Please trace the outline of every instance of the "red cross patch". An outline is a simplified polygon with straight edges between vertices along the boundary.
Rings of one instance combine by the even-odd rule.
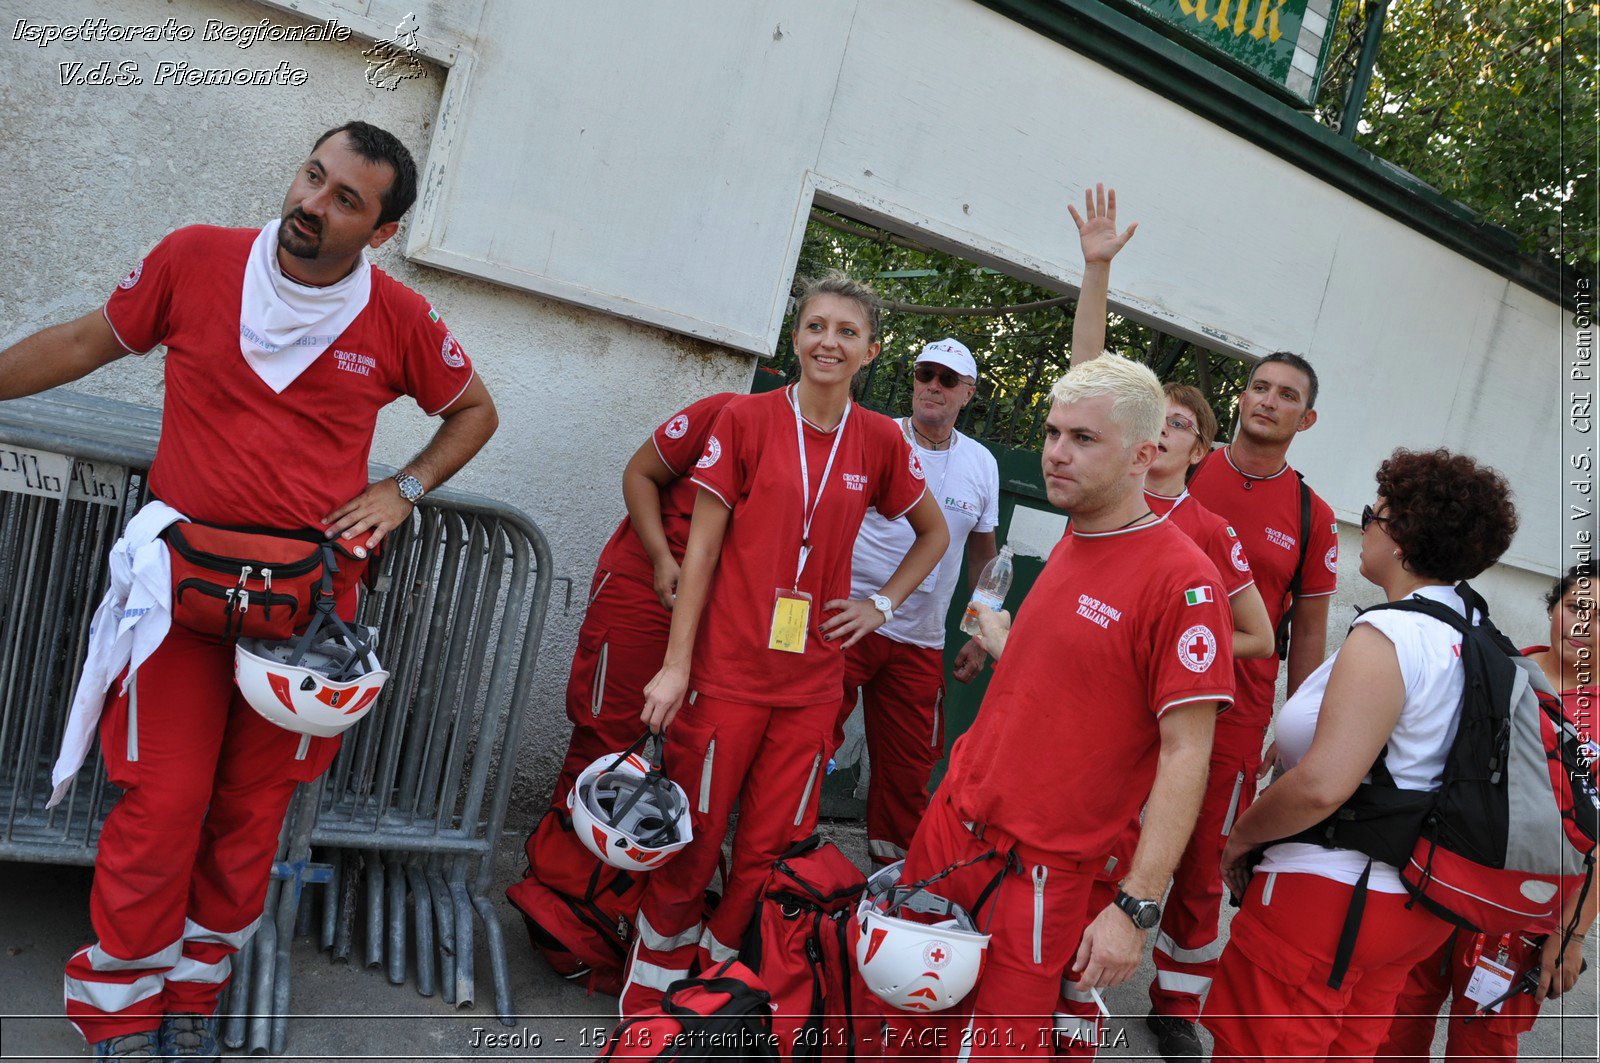
[[[1204,672],[1213,662],[1217,654],[1218,644],[1213,632],[1206,625],[1198,624],[1190,627],[1183,633],[1178,642],[1178,658],[1185,668],[1197,673]]]

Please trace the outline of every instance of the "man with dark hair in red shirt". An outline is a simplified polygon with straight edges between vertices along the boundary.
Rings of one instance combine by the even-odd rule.
[[[368,263],[364,252],[391,239],[415,195],[415,166],[402,143],[382,129],[355,121],[324,134],[294,177],[279,218],[260,230],[189,226],[167,235],[117,287],[103,308],[27,337],[0,354],[0,400],[26,396],[75,380],[126,355],[165,345],[163,430],[149,479],[153,499],[113,550],[166,573],[162,528],[186,520],[223,528],[273,529],[278,538],[338,539],[355,567],[410,515],[416,500],[460,470],[498,426],[494,403],[459,344],[426,300]],[[340,740],[280,729],[250,707],[233,684],[235,642],[175,622],[169,595],[137,619],[109,594],[96,626],[137,630],[128,640],[90,638],[90,654],[54,778],[58,801],[83,760],[98,718],[108,775],[124,792],[100,835],[90,914],[98,939],[68,960],[66,1013],[103,1059],[215,1057],[215,1011],[235,953],[258,925],[284,812],[297,783],[314,779],[330,764]],[[443,421],[430,443],[393,478],[368,483],[367,461],[378,411],[403,394]],[[340,615],[353,617],[354,594],[338,601]]]
[[[1304,357],[1279,351],[1261,360],[1254,368],[1239,401],[1239,425],[1233,442],[1206,457],[1188,484],[1191,495],[1230,523],[1242,542],[1279,641],[1273,656],[1235,661],[1236,693],[1234,709],[1218,719],[1206,793],[1193,838],[1177,868],[1153,954],[1158,977],[1150,990],[1152,1009],[1148,1022],[1168,1060],[1198,1059],[1203,1051],[1194,1025],[1223,948],[1218,929],[1223,888],[1218,860],[1232,823],[1254,799],[1266,730],[1271,721],[1279,662],[1288,661],[1287,685],[1290,695],[1325,658],[1328,605],[1337,581],[1337,527],[1332,511],[1287,463],[1287,451],[1297,435],[1316,424],[1317,374]]]

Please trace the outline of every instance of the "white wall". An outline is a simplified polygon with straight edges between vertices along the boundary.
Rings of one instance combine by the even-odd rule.
[[[0,179],[10,217],[0,228],[0,256],[9,266],[0,293],[0,346],[98,306],[144,252],[169,230],[192,222],[251,227],[276,216],[289,181],[317,134],[352,117],[371,121],[397,133],[424,165],[440,99],[443,70],[384,92],[364,83],[363,40],[344,43],[256,44],[245,52],[226,44],[24,46],[8,41],[0,71],[0,137],[9,160]],[[509,502],[535,517],[551,543],[557,573],[576,584],[573,614],[561,616],[558,586],[548,625],[517,793],[524,810],[545,799],[568,733],[561,697],[594,558],[623,512],[618,486],[622,463],[660,418],[706,393],[747,388],[753,360],[696,340],[406,261],[397,238],[375,255],[379,266],[427,295],[468,350],[499,404],[501,431],[453,484]],[[159,58],[210,66],[274,67],[282,58],[309,71],[304,87],[60,87],[57,62],[137,60],[148,78]],[[117,23],[177,22],[202,28],[207,19],[294,24],[295,19],[260,5],[199,0],[152,3],[67,0],[49,5],[0,2],[0,27],[8,35],[18,17],[69,24],[101,15]],[[161,402],[161,358],[124,359],[76,385],[86,392],[153,405]],[[401,401],[381,415],[373,458],[399,465],[424,445],[436,424]]]
[[[1556,431],[1560,309],[1119,75],[969,0],[614,0],[601,4],[538,4],[485,0],[478,61],[453,154],[471,165],[451,168],[417,251],[424,260],[768,354],[776,341],[785,290],[812,197],[917,231],[937,244],[1066,289],[1080,280],[1077,240],[1064,208],[1097,178],[1117,184],[1125,218],[1142,221],[1139,237],[1115,268],[1113,299],[1136,318],[1241,354],[1287,349],[1310,355],[1324,376],[1324,428],[1297,447],[1296,459],[1346,521],[1369,499],[1372,469],[1396,445],[1460,447],[1500,468],[1516,483],[1525,521],[1507,561],[1546,574],[1560,561]]]
[[[380,265],[427,294],[466,345],[500,404],[503,429],[457,483],[522,507],[545,527],[560,574],[583,586],[622,505],[615,485],[624,458],[660,416],[702,394],[746,387],[753,359],[703,341],[770,351],[812,198],[918,231],[936,244],[1066,289],[1079,279],[1076,242],[1064,209],[1088,180],[1112,179],[1142,232],[1116,268],[1113,298],[1136,318],[1248,353],[1286,348],[1308,353],[1323,371],[1322,420],[1291,456],[1347,522],[1369,498],[1375,464],[1396,444],[1458,446],[1497,464],[1517,484],[1525,522],[1507,568],[1489,578],[1505,629],[1521,640],[1545,630],[1536,598],[1560,560],[1556,426],[1560,347],[1558,309],[1164,100],[968,0],[608,0],[601,2],[298,0],[271,6],[226,0],[69,0],[48,4],[0,0],[0,30],[23,18],[67,24],[102,15],[117,23],[294,22],[288,6],[376,29],[418,10],[427,55],[452,66],[385,92],[365,84],[364,39],[338,44],[54,44],[44,49],[8,40],[0,73],[0,135],[10,162],[0,180],[14,209],[0,233],[9,276],[0,290],[0,344],[94,307],[158,237],[181,224],[257,225],[276,214],[293,169],[319,131],[355,116],[389,127],[411,145],[426,173],[423,202],[404,233],[377,256]],[[309,71],[303,87],[62,87],[57,63],[106,59],[270,68],[282,59]],[[578,612],[550,617],[520,793],[530,801],[548,784],[566,734],[561,699]],[[160,362],[129,359],[82,383],[85,391],[159,403]],[[433,425],[400,403],[380,420],[375,456],[398,464],[424,443]],[[1366,595],[1348,562],[1333,630]]]

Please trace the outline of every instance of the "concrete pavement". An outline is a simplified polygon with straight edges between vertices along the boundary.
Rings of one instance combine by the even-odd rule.
[[[308,937],[296,941],[288,1047],[283,1060],[565,1060],[594,1058],[615,1018],[614,998],[585,995],[582,989],[553,975],[528,947],[520,916],[502,900],[499,909],[510,952],[513,999],[521,1014],[515,1027],[505,1027],[493,1016],[487,959],[480,946],[478,1001],[460,1011],[436,997],[422,998],[412,984],[391,985],[382,970],[331,961]],[[66,958],[91,937],[87,914],[89,869],[0,862],[0,1058],[26,1060],[83,1058],[89,1051],[62,1015],[61,971]],[[1523,1039],[1523,1060],[1596,1060],[1596,957],[1593,937],[1584,946],[1591,968],[1571,995],[1547,1005],[1536,1028]],[[1102,1058],[1156,1060],[1154,1041],[1142,1022],[1148,1006],[1144,990],[1155,974],[1147,956],[1136,978],[1105,995],[1113,1014]],[[864,831],[859,824],[825,824],[824,831],[861,866],[866,866]],[[507,882],[521,873],[521,835],[504,840],[499,880]],[[1435,1055],[1442,1055],[1442,1022]]]

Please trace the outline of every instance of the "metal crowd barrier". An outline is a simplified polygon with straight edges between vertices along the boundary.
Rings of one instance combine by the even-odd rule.
[[[400,985],[412,969],[419,992],[467,1007],[475,996],[475,917],[483,925],[499,1017],[513,1024],[504,941],[489,896],[494,844],[503,826],[552,580],[549,546],[534,521],[506,504],[446,488],[427,495],[408,526],[389,536],[359,619],[380,628],[380,653],[392,676],[373,712],[347,735],[329,772],[299,793],[289,812],[260,930],[238,955],[224,1007],[223,1038],[230,1047],[281,1053],[286,1042],[291,940],[314,929],[335,959],[350,959],[362,923],[361,958]],[[48,812],[49,780],[93,614],[106,585],[108,549],[147,495],[145,476],[160,431],[158,410],[57,390],[0,405],[0,859],[92,864],[101,824],[117,796],[95,751],[62,803]]]

